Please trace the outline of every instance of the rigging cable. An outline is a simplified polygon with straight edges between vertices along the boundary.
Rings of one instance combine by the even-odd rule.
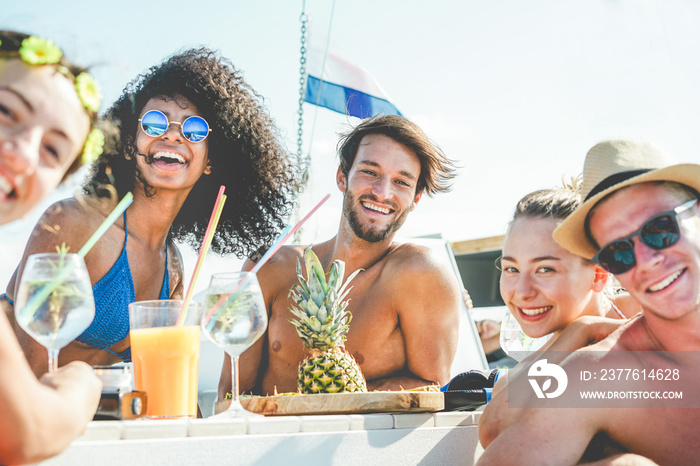
[[[300,97],[299,95],[298,125],[297,154],[303,165],[303,186],[305,187],[310,177],[311,159],[311,151],[319,107],[321,92],[324,81],[325,66],[329,50],[336,0],[333,0],[332,4],[327,36],[319,80],[320,80],[314,114],[310,134],[308,150],[306,157],[302,161],[303,148],[303,106],[306,89],[307,68],[306,70],[308,48],[306,47],[307,37],[307,28],[308,16],[305,10],[305,0],[304,0],[300,19],[302,23],[300,70]]]
[[[309,20],[305,6],[305,0],[302,0],[302,11],[300,16],[301,28],[300,50],[299,85],[298,117],[297,122],[298,126],[297,133],[297,159],[302,171],[302,179],[299,194],[305,191],[311,175],[311,151],[317,118],[322,86],[323,86],[326,61],[328,54],[336,1],[337,0],[333,0],[332,4],[327,36],[319,80],[320,80],[314,114],[310,134],[308,150],[306,157],[303,156],[303,118],[307,79],[308,74],[307,69],[308,49],[307,45],[308,29],[307,24]],[[294,242],[298,244],[301,238],[301,228],[294,234]],[[297,203],[297,209],[295,209],[295,219],[300,218],[299,203]]]
[[[297,125],[298,123],[297,138],[297,153],[298,161],[301,162],[303,157],[303,104],[305,99],[306,77],[307,48],[306,45],[307,27],[308,17],[305,10],[305,0],[302,1],[302,11],[300,16],[301,28],[300,64],[299,71],[300,75],[299,80],[299,92],[298,111],[297,109],[298,116]],[[307,182],[304,179],[304,184]]]

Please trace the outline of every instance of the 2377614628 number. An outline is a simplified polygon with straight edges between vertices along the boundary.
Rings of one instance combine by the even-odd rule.
[[[598,380],[605,381],[653,380],[660,381],[678,381],[680,377],[679,369],[622,369],[604,369],[599,370],[600,376]]]

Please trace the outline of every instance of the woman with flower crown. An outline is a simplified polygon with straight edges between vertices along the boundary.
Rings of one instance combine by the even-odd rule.
[[[0,65],[2,72],[0,90],[0,225],[18,219],[30,211],[63,180],[85,163],[94,160],[102,150],[104,136],[98,128],[91,128],[96,122],[101,97],[95,81],[84,69],[69,64],[58,47],[44,38],[0,30]]]
[[[182,298],[184,289],[182,259],[174,241],[189,243],[196,251],[201,244],[219,188],[225,185],[227,198],[211,247],[215,253],[250,257],[275,240],[291,212],[298,183],[297,168],[279,141],[278,134],[259,97],[229,62],[210,50],[203,48],[185,51],[171,57],[135,78],[108,112],[107,117],[120,126],[120,138],[115,150],[106,150],[94,166],[81,198],[62,201],[46,210],[25,251],[22,262],[7,289],[7,297],[12,301],[24,261],[31,254],[50,251],[64,243],[72,250],[78,250],[109,213],[117,200],[129,192],[134,194],[133,203],[84,258],[92,280],[97,315],[90,327],[73,342],[61,350],[59,364],[78,359],[96,365],[130,361],[128,303],[151,299]],[[28,359],[38,375],[46,370],[46,350],[18,329],[18,336]]]
[[[27,213],[66,177],[101,151],[102,133],[92,129],[100,103],[99,93],[94,82],[84,69],[71,65],[58,47],[46,39],[10,31],[0,31],[0,224],[8,223]],[[58,453],[83,431],[95,412],[100,395],[101,383],[87,363],[73,362],[37,380],[21,351],[5,312],[0,312],[0,434],[0,464],[15,464],[40,461]]]

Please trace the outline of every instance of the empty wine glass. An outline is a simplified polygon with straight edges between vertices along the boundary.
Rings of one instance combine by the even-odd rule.
[[[216,416],[227,417],[258,416],[242,408],[239,397],[238,370],[238,357],[265,333],[267,325],[267,312],[261,289],[255,274],[250,272],[214,273],[207,289],[201,323],[204,334],[215,344],[220,347],[231,357],[232,371],[232,398],[229,408]]]
[[[538,350],[551,338],[552,334],[537,338],[530,337],[524,333],[520,325],[510,312],[506,312],[501,323],[500,340],[500,346],[509,356],[519,362],[526,358],[531,353]]]
[[[29,256],[22,274],[15,306],[15,317],[21,328],[34,339],[48,350],[49,372],[57,370],[59,350],[75,339],[91,324],[95,314],[95,307],[91,282],[83,258],[77,254],[59,253],[43,253]]]

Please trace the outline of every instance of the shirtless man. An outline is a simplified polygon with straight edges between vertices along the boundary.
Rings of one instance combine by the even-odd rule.
[[[339,147],[340,163],[336,177],[338,187],[344,194],[343,211],[337,235],[325,242],[314,244],[313,249],[327,271],[334,260],[343,260],[348,273],[360,268],[365,269],[353,279],[348,308],[353,316],[345,347],[360,364],[369,390],[400,390],[434,383],[445,384],[449,380],[451,364],[456,353],[461,287],[449,267],[439,262],[427,248],[411,244],[397,244],[392,241],[396,232],[419,201],[424,191],[430,195],[448,189],[447,182],[455,176],[453,165],[416,125],[402,117],[390,115],[367,119],[342,138]],[[283,247],[257,274],[268,308],[269,324],[266,334],[240,357],[240,391],[267,394],[296,391],[298,366],[305,356],[301,340],[289,320],[292,315],[288,309],[293,302],[288,296],[290,288],[297,283],[296,261],[303,256],[304,245]],[[230,361],[225,359],[219,386],[219,399],[231,390]],[[243,268],[250,269],[254,264],[249,260]]]
[[[602,341],[575,352],[558,364],[570,374],[605,366],[606,362],[615,361],[616,367],[642,370],[657,367],[680,371],[684,401],[692,404],[698,395],[697,352],[700,348],[700,210],[697,200],[700,187],[700,164],[673,165],[662,151],[650,144],[627,141],[605,141],[593,147],[586,157],[583,192],[586,201],[554,231],[554,239],[575,254],[594,260],[617,277],[620,283],[643,308],[643,312],[618,328]],[[485,450],[479,464],[573,464],[591,457],[607,465],[628,459],[628,464],[696,464],[700,450],[695,439],[700,412],[696,407],[681,409],[659,409],[661,401],[628,403],[626,407],[615,406],[562,409],[548,407],[529,390],[525,406],[509,407],[508,402],[524,392],[512,389],[516,379],[509,374],[508,390],[504,389],[500,380],[495,389],[497,393],[485,410],[480,422],[479,435]],[[567,392],[577,393],[583,383],[570,376]],[[650,389],[652,382],[640,380],[633,385],[639,389]],[[662,359],[650,351],[665,351],[669,359]],[[612,445],[620,454],[606,457]],[[588,388],[610,388],[601,382]]]

